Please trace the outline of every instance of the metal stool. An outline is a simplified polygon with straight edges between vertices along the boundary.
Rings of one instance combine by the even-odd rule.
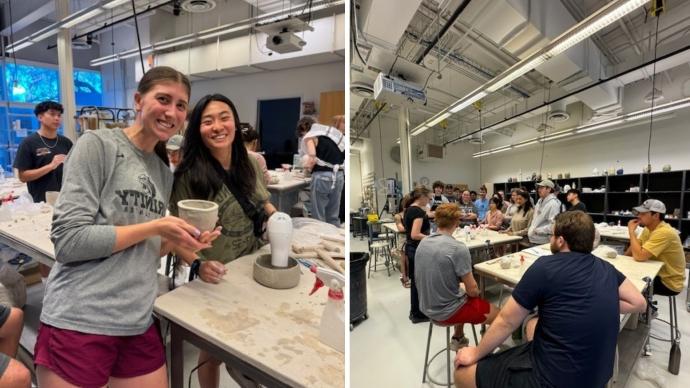
[[[674,375],[678,375],[680,366],[681,353],[680,348],[680,340],[681,334],[678,328],[676,300],[676,295],[668,295],[670,316],[669,321],[667,321],[657,317],[656,319],[670,326],[670,339],[657,337],[650,334],[649,337],[660,341],[671,343],[671,347],[669,357],[668,371]]]
[[[391,247],[389,241],[390,240],[378,240],[370,243],[370,256],[374,256],[373,265],[373,269],[375,273],[377,269],[378,257],[380,253],[384,258],[384,264],[387,270],[388,276],[390,276],[390,270],[393,266],[392,259],[390,252]],[[367,277],[369,278],[372,270],[372,261],[370,258],[369,264],[368,273]]]
[[[450,388],[452,385],[451,372],[452,368],[450,343],[451,345],[451,337],[450,328],[455,325],[444,325],[438,322],[430,321],[426,349],[424,365],[423,378],[422,383],[425,383],[428,376],[430,382],[436,385],[446,385]],[[447,383],[440,383],[432,380],[430,376],[427,375],[429,364],[440,354],[446,350],[447,355]],[[439,351],[429,361],[429,354],[431,338],[434,324],[446,328],[446,348]],[[475,326],[471,323],[475,345],[478,346],[478,341]]]

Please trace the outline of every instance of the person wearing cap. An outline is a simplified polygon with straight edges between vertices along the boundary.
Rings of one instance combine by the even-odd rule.
[[[548,243],[552,234],[555,217],[561,212],[562,203],[558,199],[554,193],[555,184],[551,180],[547,179],[537,183],[537,188],[539,199],[535,206],[533,218],[528,230],[528,237],[530,244],[539,245]]]
[[[459,198],[454,195],[454,188],[452,184],[446,184],[445,187],[445,195],[449,202],[450,203],[454,203],[458,202]]]
[[[570,206],[566,211],[574,211],[578,210],[582,211],[586,213],[587,209],[584,203],[579,200],[580,191],[577,189],[571,189],[567,191],[567,196],[566,198]]]
[[[630,241],[630,245],[624,254],[632,257],[637,261],[658,260],[664,263],[654,281],[653,288],[654,294],[667,296],[676,295],[683,289],[685,274],[685,256],[679,235],[676,230],[664,221],[666,210],[664,203],[655,199],[648,199],[641,205],[632,209],[638,218],[629,221],[628,226]],[[645,227],[638,239],[636,233],[637,226]]]
[[[183,139],[184,139],[182,135],[176,134],[169,139],[166,143],[166,151],[170,164],[170,168],[173,173],[181,161],[181,150]]]

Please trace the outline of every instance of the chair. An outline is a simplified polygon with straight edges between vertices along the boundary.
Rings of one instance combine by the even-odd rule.
[[[450,346],[451,342],[451,336],[450,329],[455,325],[445,325],[434,321],[430,321],[426,348],[422,383],[426,383],[427,376],[430,382],[436,385],[446,385],[451,388],[453,382],[451,376],[451,371],[453,367],[451,360],[451,350]],[[433,380],[428,374],[428,368],[431,362],[440,354],[445,350],[447,354],[447,383],[440,383]],[[446,328],[446,348],[439,351],[429,360],[429,356],[430,344],[434,325]],[[475,325],[471,323],[475,345],[478,345],[478,340],[476,332]]]

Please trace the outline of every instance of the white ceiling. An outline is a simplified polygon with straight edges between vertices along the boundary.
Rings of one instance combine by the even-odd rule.
[[[542,47],[560,33],[607,4],[608,0],[500,0],[484,1],[474,0],[469,4],[419,65],[433,72],[426,82],[427,105],[410,109],[411,129],[534,51]],[[557,96],[653,58],[655,37],[654,29],[656,18],[648,16],[641,7],[622,20],[609,26],[581,45],[589,55],[577,56],[572,49],[513,82],[512,86],[485,98],[482,118],[484,123],[497,121],[522,111],[533,101]],[[355,52],[351,56],[351,80],[371,85],[379,71],[387,73],[395,61],[393,74],[404,60],[414,61],[433,40],[463,0],[401,0],[395,4],[406,13],[406,3],[414,7],[411,19],[400,18],[376,19],[374,14],[368,15],[371,0],[361,0],[358,15],[358,47],[366,62],[362,64]],[[666,0],[667,11],[659,21],[658,53],[688,42],[686,33],[690,28],[690,0]],[[368,130],[363,130],[380,106],[370,99],[351,94],[351,127],[354,133],[368,137]],[[440,131],[439,137],[477,130],[477,112],[469,107],[448,119],[448,129]],[[568,99],[568,104],[581,100],[596,110],[604,108],[606,98],[616,100],[617,91],[598,88],[590,93]],[[383,26],[389,31],[403,31],[392,47],[369,37],[366,30],[372,26]],[[551,21],[559,18],[570,22],[560,30],[554,30]],[[397,118],[397,107],[385,107],[380,114]],[[534,17],[526,21],[520,10],[520,6],[526,7]],[[607,108],[612,111],[623,109],[619,101]],[[526,122],[524,130],[535,131],[533,123]],[[672,73],[666,72],[662,76],[668,81]],[[689,73],[690,67],[684,66],[682,71]],[[376,0],[382,3],[394,0]]]

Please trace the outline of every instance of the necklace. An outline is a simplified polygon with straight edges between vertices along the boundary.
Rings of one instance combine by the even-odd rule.
[[[55,143],[53,146],[49,146],[43,138],[43,136],[39,133],[37,132],[38,135],[42,142],[47,148],[52,149],[56,147],[59,141],[59,135],[57,135]]]

